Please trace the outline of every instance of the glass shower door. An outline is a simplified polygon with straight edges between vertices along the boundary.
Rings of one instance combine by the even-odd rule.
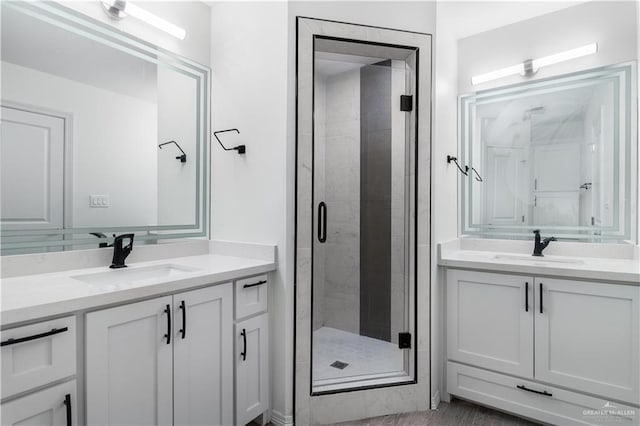
[[[415,61],[414,50],[361,44],[355,42],[317,39],[314,53],[314,140],[313,181],[314,231],[312,277],[313,296],[312,313],[312,389],[314,393],[333,392],[345,389],[384,385],[412,380],[414,372],[413,336],[414,324],[413,298],[414,268],[414,162],[415,145],[411,128],[415,123],[411,94],[415,84],[411,66]]]

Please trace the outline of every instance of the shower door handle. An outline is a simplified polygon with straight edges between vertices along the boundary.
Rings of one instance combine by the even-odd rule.
[[[327,214],[327,207],[325,202],[320,202],[318,206],[318,239],[320,243],[325,243],[326,241]]]

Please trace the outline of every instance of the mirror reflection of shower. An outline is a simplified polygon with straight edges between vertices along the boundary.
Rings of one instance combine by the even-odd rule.
[[[317,392],[398,382],[410,380],[413,373],[413,349],[402,347],[404,338],[411,342],[410,287],[414,280],[409,270],[413,257],[410,238],[413,200],[410,190],[414,176],[409,171],[414,146],[409,137],[409,112],[400,111],[400,96],[406,93],[414,76],[410,70],[412,50],[380,48],[348,42],[316,40],[314,72],[314,214],[317,226],[314,231],[313,268],[313,310],[312,373],[313,391]]]

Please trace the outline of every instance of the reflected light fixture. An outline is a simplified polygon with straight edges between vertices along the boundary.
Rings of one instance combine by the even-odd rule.
[[[592,43],[587,45],[548,56],[531,60],[527,60],[521,63],[487,73],[475,76],[471,78],[472,85],[480,84],[509,76],[518,74],[529,77],[536,73],[542,67],[551,65],[581,57],[596,53],[598,49],[597,43]]]
[[[186,30],[144,9],[129,1],[120,0],[101,1],[103,9],[110,18],[118,20],[122,19],[128,16],[132,16],[169,34],[181,40],[183,40],[186,36]]]

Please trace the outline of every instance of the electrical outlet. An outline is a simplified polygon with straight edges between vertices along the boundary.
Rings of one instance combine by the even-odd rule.
[[[105,208],[109,207],[109,196],[107,195],[90,195],[90,207],[93,208]]]

